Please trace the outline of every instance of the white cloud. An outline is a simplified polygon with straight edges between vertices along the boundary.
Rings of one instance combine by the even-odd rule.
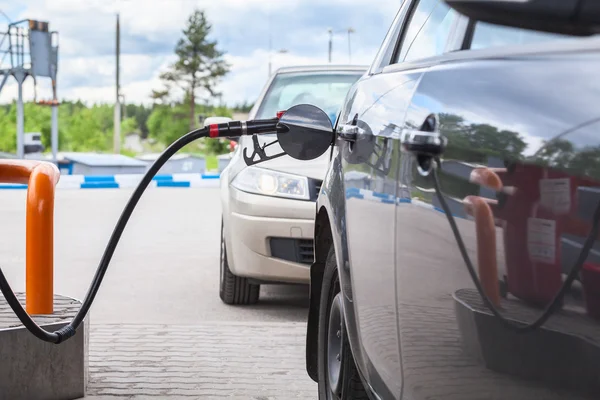
[[[262,87],[266,82],[268,78],[268,59],[268,52],[260,49],[255,51],[248,57],[227,57],[228,61],[232,64],[232,71],[230,76],[224,80],[220,86],[221,91],[230,104],[246,101],[254,101],[258,96]],[[326,64],[326,60],[320,57],[298,56],[291,53],[273,55],[272,61],[272,68],[273,72],[280,67],[305,65]],[[375,54],[358,53],[354,57],[356,64],[368,64]],[[334,52],[332,57],[333,61],[347,62],[347,55],[344,51]]]
[[[66,88],[61,88],[60,81],[58,87],[60,98],[79,99],[89,103],[100,102],[114,102],[115,92],[113,83],[115,71],[114,61],[110,56],[87,58],[74,58],[68,64],[64,64],[59,76],[80,82],[78,85],[70,85]],[[223,79],[218,88],[224,99],[229,105],[246,101],[255,101],[268,78],[268,52],[263,49],[257,49],[248,56],[237,56],[227,55],[226,59],[231,64],[231,72]],[[142,55],[123,56],[121,76],[122,90],[128,102],[149,104],[151,89],[160,89],[162,85],[158,76],[173,60],[173,56],[158,58]],[[291,53],[272,55],[272,70],[286,66],[326,64],[326,60],[321,57],[298,56]],[[16,97],[16,84],[10,82],[0,94],[0,103],[8,102]],[[40,79],[38,83],[38,99],[52,97],[49,83]],[[353,56],[356,64],[368,64],[374,55],[372,54],[358,53]],[[343,63],[347,62],[347,54],[343,49],[333,53],[332,61]],[[24,87],[24,98],[33,99],[33,81],[28,79]],[[139,80],[140,74],[146,77]]]
[[[115,60],[107,55],[102,57],[91,57],[71,58],[68,63],[62,63],[57,85],[59,98],[74,99],[80,99],[88,103],[101,102],[113,102],[115,97]],[[161,88],[159,76],[161,70],[165,69],[169,63],[173,61],[173,56],[156,57],[145,55],[123,55],[121,69],[121,87],[127,101],[138,103],[149,103],[151,90]],[[0,103],[10,102],[17,97],[17,85],[13,79],[9,79],[7,84],[0,94]],[[37,99],[49,99],[52,95],[49,79],[38,79],[37,86]],[[28,78],[25,82],[23,91],[25,100],[32,100],[34,96],[34,87],[32,78]]]
[[[330,0],[326,6],[333,11],[331,16],[316,12],[317,7],[324,7],[320,0],[147,0],[24,0],[19,5],[19,11],[11,15],[12,19],[27,18],[49,21],[51,29],[60,32],[58,91],[61,98],[78,98],[87,102],[114,102],[114,78],[115,14],[118,10],[121,16],[122,46],[121,83],[127,101],[148,103],[150,90],[162,87],[157,75],[173,60],[173,48],[189,15],[194,8],[204,9],[222,48],[227,51],[227,58],[232,66],[231,72],[224,78],[219,88],[228,104],[255,99],[267,79],[268,71],[268,15],[271,15],[273,48],[285,47],[290,53],[273,56],[273,68],[288,65],[322,64],[327,62],[327,29],[330,24],[352,24],[358,32],[353,35],[353,63],[369,64],[377,49],[399,5],[392,2],[377,2],[365,4],[364,0]],[[347,40],[344,34],[334,37],[333,62],[347,63]],[[16,86],[10,83],[0,94],[0,102],[11,101],[16,95]],[[38,97],[50,96],[49,84],[40,80],[38,84]],[[25,86],[25,98],[33,98],[32,84]],[[376,20],[362,20],[366,11],[380,18]],[[339,17],[338,13],[350,12],[351,20]],[[372,29],[376,29],[373,40]]]

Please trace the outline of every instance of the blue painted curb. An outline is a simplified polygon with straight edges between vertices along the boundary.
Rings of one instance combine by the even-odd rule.
[[[171,175],[155,175],[152,179],[155,181],[173,181],[173,176]]]
[[[389,194],[377,192],[372,192],[372,195],[376,197],[382,198],[383,199],[387,199],[391,197],[393,197]]]
[[[190,187],[191,185],[189,181],[176,181],[162,180],[158,180],[157,183],[157,187]]]
[[[97,182],[86,182],[81,184],[80,187],[82,189],[95,189],[114,188],[119,188],[119,184],[115,182],[99,181]]]
[[[348,194],[347,194],[346,198],[349,199],[351,198],[364,199],[364,196],[361,194],[356,194],[350,193]]]
[[[357,199],[364,199],[377,202],[385,204],[412,204],[413,202],[411,198],[403,197],[396,197],[390,194],[372,191],[367,189],[361,189],[353,187],[354,188],[346,188],[345,195],[346,199],[356,198]],[[426,208],[445,214],[444,212],[440,207],[430,204]],[[468,219],[465,215],[453,214],[454,218]]]
[[[0,184],[0,189],[27,189],[28,185],[26,184],[14,184],[10,185],[4,184]]]
[[[102,176],[98,175],[100,176],[84,176],[84,182],[88,183],[105,182],[116,182],[115,177],[114,175],[106,176]]]
[[[56,188],[61,189],[91,189],[124,188],[131,188],[136,187],[142,177],[142,174],[124,174],[120,175],[63,175]],[[152,178],[156,187],[179,187],[183,188],[200,187],[204,186],[198,182],[211,180],[209,181],[213,182],[220,179],[220,174],[162,174]],[[4,189],[11,190],[27,189],[28,184],[0,184],[0,190]],[[206,185],[212,187],[214,183]]]

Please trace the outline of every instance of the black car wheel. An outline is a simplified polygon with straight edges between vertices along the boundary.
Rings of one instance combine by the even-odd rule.
[[[226,246],[223,226],[222,222],[221,229],[221,240],[220,263],[220,298],[224,303],[232,305],[247,305],[257,303],[259,298],[260,285],[253,284],[249,283],[247,278],[239,277],[233,274],[229,268],[227,257]]]
[[[326,262],[320,300],[319,319],[318,353],[318,387],[320,400],[367,400],[368,396],[360,379],[348,341],[345,327],[342,296],[334,249],[332,245],[329,252]]]

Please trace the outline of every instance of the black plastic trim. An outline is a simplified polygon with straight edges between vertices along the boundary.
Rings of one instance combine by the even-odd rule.
[[[278,237],[271,237],[269,240],[269,244],[272,257],[302,264],[309,266],[314,262],[314,241],[310,239],[284,238]]]

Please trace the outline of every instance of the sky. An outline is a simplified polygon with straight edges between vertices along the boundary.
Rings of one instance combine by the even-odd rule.
[[[173,50],[187,19],[195,8],[205,10],[208,18],[213,27],[211,38],[217,40],[231,68],[230,74],[224,77],[218,87],[226,104],[232,105],[246,101],[253,102],[268,79],[269,36],[272,42],[272,59],[273,69],[283,66],[321,64],[328,63],[328,28],[334,29],[332,62],[336,65],[349,63],[347,28],[351,27],[356,31],[351,36],[352,64],[370,65],[400,5],[402,0],[377,1],[351,0],[54,0],[0,0],[0,10],[13,21],[24,19],[36,19],[49,22],[51,30],[59,31],[59,63],[57,84],[59,99],[81,100],[87,103],[113,103],[115,95],[115,14],[120,13],[121,29],[121,90],[127,102],[150,103],[150,91],[162,88],[159,76],[174,60]],[[12,102],[16,97],[16,83],[11,79],[0,93],[0,103]],[[49,79],[39,78],[37,86],[37,98],[51,98]],[[34,93],[33,81],[29,78],[24,86],[24,98],[31,99]],[[0,29],[4,30],[6,24],[0,15]],[[284,54],[276,53],[280,48],[288,51]]]

